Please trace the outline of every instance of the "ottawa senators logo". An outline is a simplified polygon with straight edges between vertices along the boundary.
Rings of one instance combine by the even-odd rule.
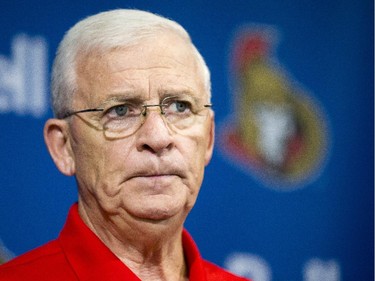
[[[313,178],[321,167],[327,152],[327,125],[320,108],[310,95],[288,74],[275,57],[274,53],[277,36],[276,30],[269,28],[247,28],[240,31],[235,38],[232,48],[230,63],[233,104],[233,114],[219,128],[219,146],[226,156],[233,162],[249,172],[268,186],[288,190],[293,189]]]

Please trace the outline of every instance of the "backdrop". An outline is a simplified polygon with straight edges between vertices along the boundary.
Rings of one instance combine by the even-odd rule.
[[[25,252],[57,236],[64,222],[69,207],[77,198],[74,178],[65,177],[58,172],[48,154],[42,136],[44,121],[52,116],[49,106],[49,77],[52,61],[58,44],[66,30],[83,17],[112,8],[133,8],[144,9],[164,15],[182,24],[189,32],[212,72],[213,99],[217,128],[215,154],[207,170],[198,201],[186,223],[204,257],[241,275],[251,277],[256,281],[281,280],[335,281],[340,280],[373,280],[374,221],[373,208],[373,1],[334,0],[330,1],[285,0],[187,1],[80,1],[15,0],[0,2],[0,150],[0,221],[1,255],[3,260]]]

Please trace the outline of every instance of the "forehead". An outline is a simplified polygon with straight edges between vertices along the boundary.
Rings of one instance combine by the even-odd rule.
[[[79,96],[77,98],[92,102],[105,99],[108,95],[124,93],[142,96],[146,99],[155,96],[159,96],[166,91],[179,91],[190,92],[195,95],[205,96],[204,84],[203,69],[194,53],[193,48],[189,42],[176,35],[170,34],[161,34],[157,36],[145,39],[138,44],[131,47],[113,49],[107,52],[95,52],[85,56],[78,60],[77,69],[77,79]]]

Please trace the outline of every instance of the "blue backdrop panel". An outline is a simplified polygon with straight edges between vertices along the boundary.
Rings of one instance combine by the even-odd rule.
[[[189,32],[212,72],[213,98],[217,127],[215,154],[207,170],[198,201],[185,225],[194,237],[204,257],[239,274],[250,277],[257,281],[286,280],[373,280],[373,220],[373,25],[373,2],[369,0],[359,1],[282,1],[260,0],[217,1],[210,3],[202,1],[77,1],[15,0],[0,2],[0,147],[0,260],[21,254],[56,237],[64,222],[69,207],[77,198],[74,178],[66,178],[58,172],[47,152],[42,136],[44,122],[52,116],[49,106],[49,77],[52,61],[58,44],[67,29],[82,18],[97,12],[120,7],[145,9],[171,18],[182,24]]]

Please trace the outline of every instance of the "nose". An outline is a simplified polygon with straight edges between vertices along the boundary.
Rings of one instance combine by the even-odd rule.
[[[143,124],[140,128],[137,133],[137,151],[148,151],[152,153],[160,155],[171,149],[173,146],[173,137],[172,133],[161,114],[160,108],[153,108],[147,107],[147,114],[143,117],[145,118]]]

